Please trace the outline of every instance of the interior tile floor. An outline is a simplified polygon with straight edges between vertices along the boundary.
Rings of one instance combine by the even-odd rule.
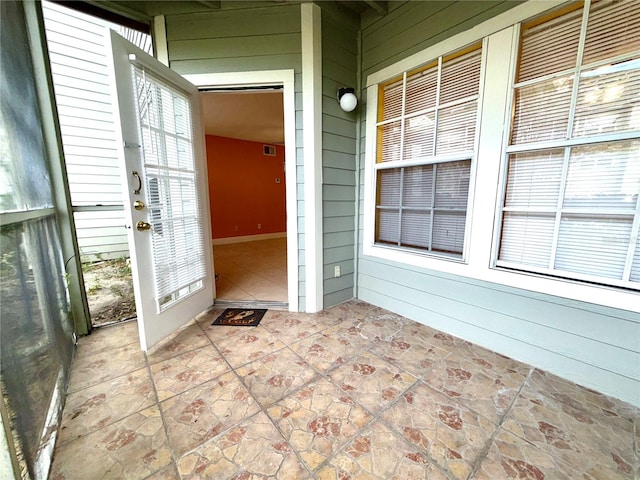
[[[533,479],[567,479],[610,480],[639,478],[640,424],[637,408],[365,303],[352,301],[314,315],[269,310],[258,327],[211,326],[220,311],[213,308],[145,355],[139,349],[136,323],[127,323],[101,329],[79,340],[50,478],[54,480],[91,479],[358,479]]]
[[[216,298],[223,300],[230,300],[271,301],[288,302],[287,276],[286,238],[277,238],[264,240],[220,245],[214,245],[214,267],[217,275],[216,288]]]

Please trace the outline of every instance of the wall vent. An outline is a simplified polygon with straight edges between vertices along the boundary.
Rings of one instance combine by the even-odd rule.
[[[263,145],[263,155],[268,156],[276,156],[276,147],[273,145]]]

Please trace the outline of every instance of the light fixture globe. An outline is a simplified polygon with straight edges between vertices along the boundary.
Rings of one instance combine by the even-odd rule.
[[[337,96],[341,109],[346,112],[352,112],[357,106],[357,99],[354,88],[345,87],[338,90]]]

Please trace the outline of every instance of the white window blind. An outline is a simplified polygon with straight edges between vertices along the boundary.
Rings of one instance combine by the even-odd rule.
[[[441,57],[432,63],[379,86],[377,135],[375,243],[385,245],[461,258],[463,253],[471,166],[476,144],[481,61],[481,45],[477,44],[462,51]]]
[[[203,235],[201,229],[201,219],[199,215],[195,158],[192,144],[193,140],[190,105],[187,97],[175,88],[162,82],[149,72],[134,65],[133,70],[139,114],[139,124],[143,147],[146,194],[152,227],[152,252],[156,299],[160,310],[174,301],[198,289],[205,274]]]
[[[561,14],[532,21],[522,27],[518,75],[513,89],[514,109],[507,155],[506,182],[502,207],[501,238],[497,264],[501,266],[610,285],[640,288],[640,128],[640,2],[602,0],[589,2]]]

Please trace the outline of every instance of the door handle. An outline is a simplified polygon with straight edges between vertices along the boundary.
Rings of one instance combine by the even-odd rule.
[[[137,195],[141,193],[140,192],[142,187],[142,183],[141,178],[138,173],[137,171],[132,171],[132,175],[136,177],[138,182],[138,187],[135,189],[133,193]]]
[[[136,225],[136,229],[140,231],[143,231],[148,230],[152,228],[152,226],[150,223],[142,221],[138,221]]]

